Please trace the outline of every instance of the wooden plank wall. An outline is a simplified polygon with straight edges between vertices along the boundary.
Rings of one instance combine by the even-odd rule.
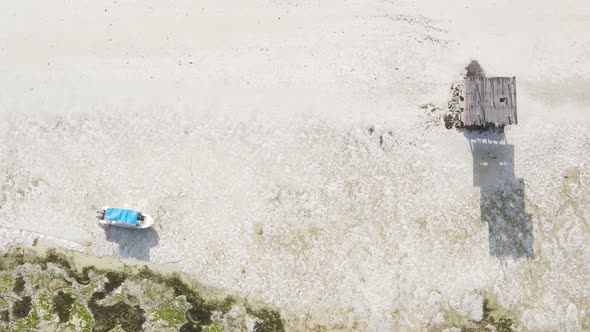
[[[469,77],[465,79],[465,108],[462,114],[462,120],[465,126],[470,126],[474,125],[481,126],[492,122],[498,126],[517,124],[516,90],[515,77]]]

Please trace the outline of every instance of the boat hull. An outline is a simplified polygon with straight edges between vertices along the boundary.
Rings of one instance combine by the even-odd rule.
[[[108,227],[113,226],[134,229],[144,229],[148,228],[152,226],[154,221],[152,217],[146,214],[142,214],[144,218],[143,222],[140,224],[132,224],[116,221],[112,221],[101,219],[98,220],[99,224],[104,227]],[[108,206],[104,206],[101,210],[105,211],[109,208]]]

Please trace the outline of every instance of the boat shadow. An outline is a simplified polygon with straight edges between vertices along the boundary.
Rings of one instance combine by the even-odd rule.
[[[514,170],[514,145],[508,144],[503,132],[494,131],[473,131],[464,133],[465,137],[469,139],[470,146],[473,158],[473,185],[480,188],[480,212],[482,222],[488,223],[489,237],[489,251],[490,255],[501,258],[506,257],[511,257],[515,259],[532,257],[534,249],[532,214],[526,213],[525,198],[525,182],[523,178],[516,178]]]
[[[146,229],[133,229],[118,227],[107,227],[103,230],[105,231],[106,240],[110,242],[114,242],[119,244],[119,256],[123,258],[132,258],[137,260],[150,261],[150,249],[158,245],[159,241],[159,236],[156,230],[151,227]]]

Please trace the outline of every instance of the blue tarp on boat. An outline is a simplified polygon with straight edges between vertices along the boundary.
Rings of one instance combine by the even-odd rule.
[[[137,222],[138,212],[133,210],[116,208],[107,208],[105,215],[105,221],[117,221],[121,222],[135,225]]]

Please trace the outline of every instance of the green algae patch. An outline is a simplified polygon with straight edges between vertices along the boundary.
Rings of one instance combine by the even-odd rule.
[[[177,327],[186,321],[185,315],[187,311],[191,306],[186,300],[185,296],[179,296],[174,299],[165,303],[160,306],[153,309],[150,313],[155,320],[165,322],[165,325],[169,327]]]
[[[91,282],[87,285],[81,288],[80,293],[82,296],[87,297],[88,297],[97,289],[98,285],[96,281],[95,280],[91,280]]]
[[[110,331],[111,332],[127,332],[119,325],[117,326]]]
[[[215,321],[210,325],[206,326],[202,326],[202,332],[221,332],[223,331],[219,321]]]
[[[124,292],[118,293],[111,297],[109,302],[112,303],[116,303],[124,300],[125,299],[125,295]]]
[[[69,321],[67,326],[76,331],[85,332],[89,332],[93,330],[93,318],[91,314],[87,308],[78,301],[76,301],[72,306],[70,313]]]
[[[41,287],[46,285],[52,278],[52,274],[51,272],[41,271],[43,272],[36,273],[32,273],[32,274],[28,276],[28,278],[31,284],[35,287]]]
[[[14,283],[14,278],[12,275],[8,274],[4,274],[0,276],[0,294],[1,294],[10,289],[14,287],[13,285]]]
[[[40,310],[42,319],[46,321],[51,321],[53,317],[53,306],[52,301],[47,291],[43,291],[39,294],[38,301],[38,306]]]
[[[254,324],[255,331],[284,331],[283,319],[277,310],[262,304],[251,304],[240,298],[220,290],[204,286],[178,273],[159,272],[144,265],[138,266],[102,262],[98,259],[81,257],[75,258],[77,254],[55,250],[42,251],[40,243],[34,248],[28,249],[18,248],[0,257],[0,266],[4,269],[0,273],[0,331],[32,331],[49,328],[60,331],[120,331],[167,330],[216,332],[225,330],[242,330],[249,324]],[[87,263],[94,260],[94,264]]]

